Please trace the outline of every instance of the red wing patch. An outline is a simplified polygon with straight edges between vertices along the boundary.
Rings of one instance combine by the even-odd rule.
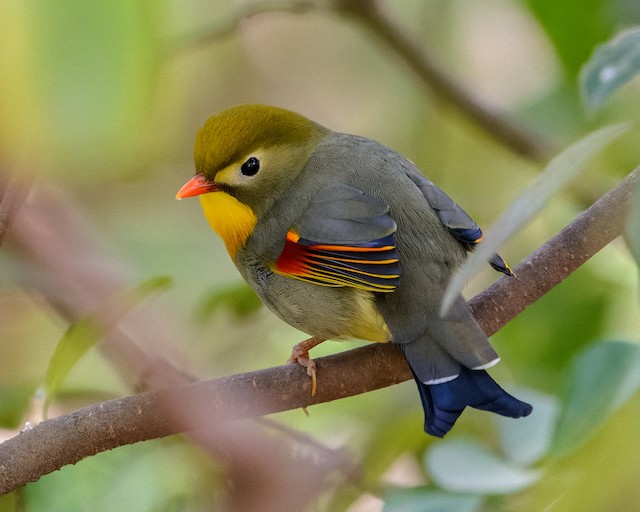
[[[275,265],[275,270],[280,274],[325,286],[340,287],[348,286],[375,292],[392,292],[398,285],[400,274],[399,256],[396,249],[393,235],[369,242],[347,245],[318,243],[301,238],[294,231],[288,231],[285,246]]]

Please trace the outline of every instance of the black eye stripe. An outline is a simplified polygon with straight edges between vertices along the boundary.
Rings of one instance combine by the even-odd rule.
[[[250,157],[242,164],[241,169],[241,173],[245,176],[254,176],[259,171],[260,167],[260,161],[255,157]]]

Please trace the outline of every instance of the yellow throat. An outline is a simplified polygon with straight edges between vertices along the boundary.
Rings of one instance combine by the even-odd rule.
[[[218,191],[200,195],[199,197],[204,214],[210,226],[222,239],[230,256],[233,260],[238,250],[243,247],[247,239],[253,232],[257,222],[257,218],[252,209],[225,192]]]

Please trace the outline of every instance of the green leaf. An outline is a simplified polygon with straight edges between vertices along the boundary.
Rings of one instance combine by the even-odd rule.
[[[153,294],[159,293],[168,289],[173,286],[173,278],[169,276],[155,276],[144,281],[137,286],[131,293],[131,298],[133,303],[136,304]]]
[[[425,465],[434,482],[447,491],[486,494],[507,494],[517,492],[529,486],[537,481],[541,475],[539,471],[522,468],[499,458],[474,441],[460,439],[443,442],[432,447],[426,454]]]
[[[533,405],[533,411],[528,417],[519,419],[518,421],[500,416],[494,416],[499,428],[503,451],[510,461],[522,466],[534,464],[547,454],[552,442],[560,409],[559,401],[555,397],[537,392],[529,389],[512,390],[519,398]]]
[[[636,392],[640,386],[640,346],[632,343],[616,341],[598,343],[587,348],[576,356],[568,372],[565,389],[562,399],[564,407],[558,423],[552,449],[555,455],[563,456],[574,450],[586,442],[609,417]]]
[[[33,396],[33,389],[23,386],[0,386],[0,427],[7,428],[16,428],[25,417]]]
[[[587,59],[591,48],[610,37],[616,24],[614,9],[610,0],[527,0],[527,4],[543,27],[555,49],[558,56],[568,74],[570,80],[573,81],[580,67]]]
[[[55,397],[67,375],[84,354],[100,340],[103,334],[103,329],[94,317],[86,317],[70,325],[59,341],[47,369],[44,382],[45,395],[44,408],[44,416],[47,417],[48,406]]]
[[[149,296],[167,289],[172,283],[172,279],[165,276],[159,276],[144,281],[132,290],[127,290],[113,299],[110,304],[105,304],[100,313],[82,318],[71,324],[59,341],[47,369],[44,382],[45,399],[44,404],[44,412],[45,418],[49,404],[57,394],[66,376],[87,351],[99,342],[108,328],[114,325],[128,312]]]
[[[590,111],[594,111],[602,106],[605,101],[617,90],[637,75],[640,71],[640,28],[635,28],[623,32],[613,39],[602,45],[598,46],[588,62],[583,66],[579,78],[581,93],[584,104]]]
[[[196,314],[197,318],[201,321],[208,318],[220,310],[225,308],[229,310],[238,317],[245,317],[257,311],[262,305],[262,303],[257,295],[246,284],[242,284],[222,289],[215,289],[206,296],[202,302]]]
[[[102,324],[109,326],[114,325],[125,315],[150,296],[159,294],[173,286],[173,279],[169,276],[155,276],[140,283],[133,288],[124,290],[112,298],[101,310],[100,314],[95,316],[101,320]]]
[[[387,494],[383,510],[383,512],[480,512],[482,505],[483,497],[478,495],[464,495],[442,492],[429,487],[419,487],[393,490]]]
[[[506,211],[495,223],[487,233],[484,240],[474,251],[451,280],[444,295],[441,310],[442,316],[446,313],[462,290],[466,282],[475,275],[498,250],[500,246],[515,234],[528,222],[544,208],[548,201],[582,171],[586,163],[598,152],[628,129],[628,125],[619,124],[602,128],[582,138],[551,160],[536,182],[522,192]]]

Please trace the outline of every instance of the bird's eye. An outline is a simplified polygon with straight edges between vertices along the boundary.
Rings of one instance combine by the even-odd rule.
[[[256,157],[251,157],[245,161],[242,165],[240,169],[242,175],[247,176],[254,176],[259,171],[260,167],[260,162]]]

